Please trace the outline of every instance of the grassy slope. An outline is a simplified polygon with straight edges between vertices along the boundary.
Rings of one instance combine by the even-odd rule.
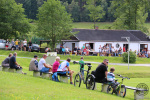
[[[87,61],[97,62],[101,62],[105,59],[108,59],[110,63],[125,63],[122,61],[122,57],[108,57],[94,56],[84,56],[84,60]],[[0,55],[9,55],[7,54],[17,52],[18,54],[18,56],[23,57],[33,57],[35,54],[39,56],[39,58],[41,58],[43,54],[44,53],[31,52],[17,51],[12,51],[14,52],[10,51],[0,50]],[[136,65],[137,64],[150,64],[150,60],[147,58],[139,58],[137,57]],[[57,55],[61,57],[61,60],[65,60],[69,57],[73,60],[74,60],[78,61],[80,58],[80,56],[76,56],[72,55],[74,56],[66,55],[67,56],[61,55]]]

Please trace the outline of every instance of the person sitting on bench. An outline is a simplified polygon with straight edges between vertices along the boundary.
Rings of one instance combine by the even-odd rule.
[[[2,62],[2,67],[9,67],[9,61],[11,56],[12,58],[12,53],[10,53],[8,57]]]
[[[69,67],[69,63],[71,60],[69,57],[68,59],[60,64],[57,70],[57,74],[60,75],[64,75],[69,74],[70,76],[70,84],[73,84],[72,79],[72,78],[74,71],[71,71]]]
[[[107,73],[107,80],[109,83],[110,81],[114,90],[115,88],[119,83],[115,80],[115,76],[114,73],[115,69],[116,68],[112,67],[110,68],[110,72]]]
[[[108,64],[108,60],[107,59],[103,59],[105,60],[99,65],[98,66],[95,71],[92,71],[92,74],[96,77],[95,80],[97,82],[98,82],[102,83],[107,82],[107,75],[108,71],[107,70],[108,66],[107,68]]]
[[[46,73],[47,72],[52,73],[52,66],[48,64],[46,64],[45,58],[46,60],[47,56],[45,53],[42,58],[40,60],[38,64],[38,68],[40,72],[45,72]]]
[[[37,55],[34,55],[34,58],[30,61],[29,70],[30,71],[38,71],[38,63],[37,59],[38,59]]]

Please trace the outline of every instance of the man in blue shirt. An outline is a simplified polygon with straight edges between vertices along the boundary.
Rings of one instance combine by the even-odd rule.
[[[57,70],[57,73],[60,75],[64,75],[69,74],[70,76],[70,84],[73,84],[72,79],[72,78],[74,71],[71,71],[69,67],[69,63],[71,60],[69,57],[68,59],[60,64]]]

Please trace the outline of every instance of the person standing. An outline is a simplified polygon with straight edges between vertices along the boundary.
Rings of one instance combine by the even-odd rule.
[[[5,46],[5,50],[8,50],[9,44],[9,40],[7,38]]]
[[[11,44],[12,45],[11,50],[13,51],[15,47],[15,44],[14,39],[12,39]]]
[[[24,51],[26,51],[27,45],[27,43],[26,38],[23,42]]]
[[[32,46],[32,44],[31,39],[28,44],[29,50],[27,51],[31,52]]]
[[[17,51],[19,47],[19,43],[18,38],[15,42],[16,49]]]

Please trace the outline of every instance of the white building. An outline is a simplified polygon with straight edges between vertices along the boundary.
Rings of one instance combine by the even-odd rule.
[[[82,48],[83,44],[85,44],[85,46],[89,46],[89,44],[92,50],[96,52],[99,52],[99,47],[100,45],[103,46],[106,44],[108,44],[110,46],[114,46],[115,49],[119,49],[121,47],[123,50],[123,46],[126,46],[126,51],[128,48],[128,44],[127,40],[122,38],[123,37],[130,37],[130,44],[129,49],[131,49],[133,51],[137,50],[136,51],[140,50],[141,51],[142,49],[146,49],[146,51],[150,50],[150,40],[148,36],[142,32],[138,30],[109,30],[87,29],[73,29],[73,32],[79,32],[76,35],[69,40],[62,40],[63,43],[63,47],[69,47],[69,49],[73,51],[73,50],[75,47],[76,46]],[[58,48],[61,46],[59,45],[56,47]]]

